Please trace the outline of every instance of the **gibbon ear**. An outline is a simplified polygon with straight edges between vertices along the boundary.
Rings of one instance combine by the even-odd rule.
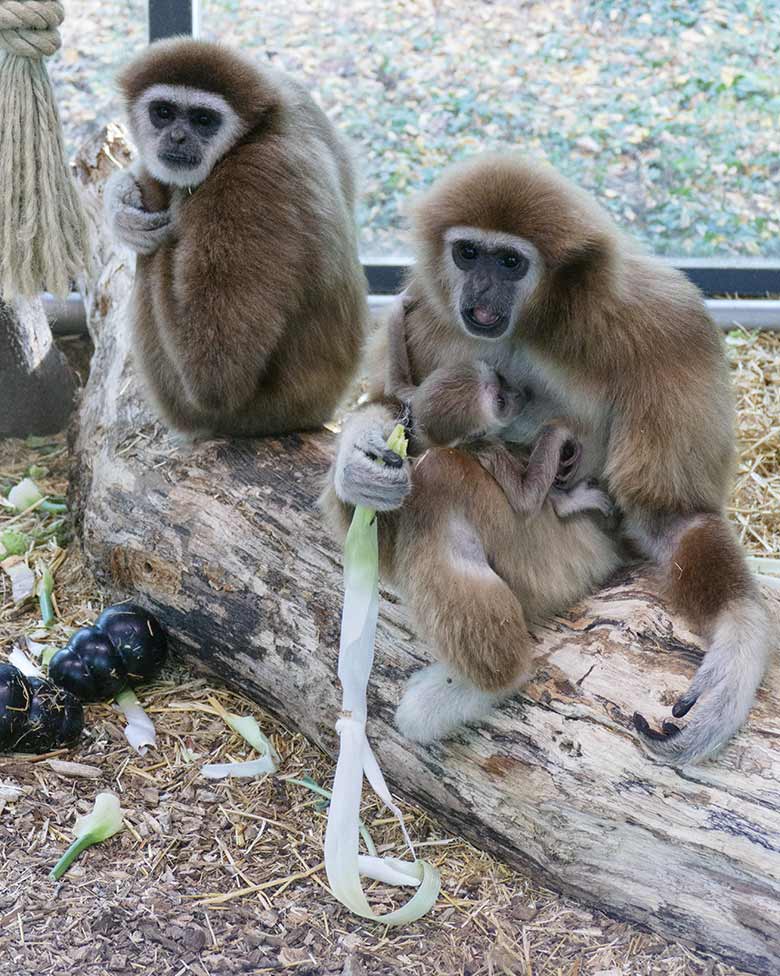
[[[550,343],[553,335],[561,332],[571,338],[572,334],[569,325],[574,320],[593,321],[592,313],[614,289],[614,253],[607,238],[595,236],[579,242],[568,249],[559,262],[550,269],[544,279],[535,303],[535,327]],[[526,322],[526,328],[530,328],[531,322]]]
[[[594,237],[579,243],[565,254],[563,258],[547,279],[543,303],[546,331],[584,315],[589,319],[592,308],[611,293],[614,287],[613,252],[609,241],[605,238]]]
[[[582,242],[566,254],[555,272],[556,286],[565,291],[589,289],[602,283],[606,285],[606,277],[610,269],[612,251],[609,241],[604,238],[593,238]]]

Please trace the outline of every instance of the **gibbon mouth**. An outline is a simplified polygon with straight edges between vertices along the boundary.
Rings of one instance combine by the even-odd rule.
[[[491,338],[498,337],[506,331],[508,323],[506,315],[489,306],[481,305],[476,305],[462,310],[462,316],[467,329],[473,334]]]
[[[165,151],[158,154],[158,158],[170,166],[182,168],[193,168],[199,165],[200,159],[189,154],[170,151]]]

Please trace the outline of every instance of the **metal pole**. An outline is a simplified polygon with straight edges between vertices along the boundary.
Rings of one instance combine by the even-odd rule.
[[[160,39],[180,35],[189,35],[197,38],[199,31],[200,7],[200,0],[147,0],[148,16],[148,34],[150,43]]]
[[[716,324],[727,331],[738,324],[747,329],[780,331],[780,300],[706,300],[706,306]],[[87,333],[85,308],[81,296],[73,292],[66,301],[59,301],[48,295],[43,296],[44,307],[55,335]],[[392,294],[369,294],[369,304],[372,309],[379,309],[390,304],[395,299]]]

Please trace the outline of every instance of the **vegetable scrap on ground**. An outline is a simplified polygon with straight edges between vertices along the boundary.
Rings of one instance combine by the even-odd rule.
[[[138,756],[125,739],[122,717],[107,702],[85,706],[85,729],[77,745],[38,756],[0,756],[0,974],[143,973],[212,976],[235,973],[367,974],[371,976],[522,973],[537,976],[735,976],[736,970],[556,895],[453,836],[415,806],[403,804],[405,818],[421,854],[442,872],[442,895],[431,914],[408,928],[389,930],[363,922],[342,908],[328,892],[322,859],[325,812],[321,797],[289,778],[330,786],[334,763],[253,703],[208,683],[174,663],[153,683],[136,689],[157,730],[158,747]],[[780,335],[734,331],[727,337],[738,398],[741,459],[731,513],[749,552],[764,556],[780,547]],[[88,574],[66,514],[32,509],[21,516],[4,507],[0,509],[0,538],[18,548],[35,581],[48,567],[53,576],[51,628],[41,628],[42,608],[34,595],[15,604],[8,574],[0,569],[0,658],[31,641],[61,649],[76,629],[93,624],[108,600]],[[66,496],[69,459],[64,437],[0,443],[0,492],[4,495],[26,477],[32,477],[48,499]],[[239,762],[256,756],[225,724],[224,711],[254,716],[280,758],[277,774],[215,781],[201,775],[203,764]],[[124,829],[81,854],[58,884],[47,875],[73,840],[76,817],[90,813],[98,794],[109,792],[120,799]],[[366,800],[361,813],[381,853],[402,853],[393,818],[374,801]],[[371,902],[385,911],[404,895],[372,885]]]

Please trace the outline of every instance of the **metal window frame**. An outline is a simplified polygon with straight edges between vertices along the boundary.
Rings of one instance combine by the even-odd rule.
[[[706,307],[715,324],[722,329],[729,330],[738,325],[749,330],[767,330],[780,331],[780,300],[738,300],[707,299]],[[82,296],[74,291],[66,300],[59,300],[48,294],[43,295],[44,308],[55,335],[74,335],[87,334],[86,311]],[[387,306],[393,301],[393,295],[371,293],[368,298],[369,307],[375,312]]]
[[[670,257],[663,260],[684,272],[706,297],[733,295],[748,299],[763,299],[771,295],[780,296],[780,260],[745,258],[733,258],[727,265],[719,258],[684,258]],[[381,259],[371,257],[363,260],[363,265],[369,284],[369,292],[373,295],[386,295],[395,294],[401,289],[405,270],[411,264],[411,259],[403,256],[394,256]]]

